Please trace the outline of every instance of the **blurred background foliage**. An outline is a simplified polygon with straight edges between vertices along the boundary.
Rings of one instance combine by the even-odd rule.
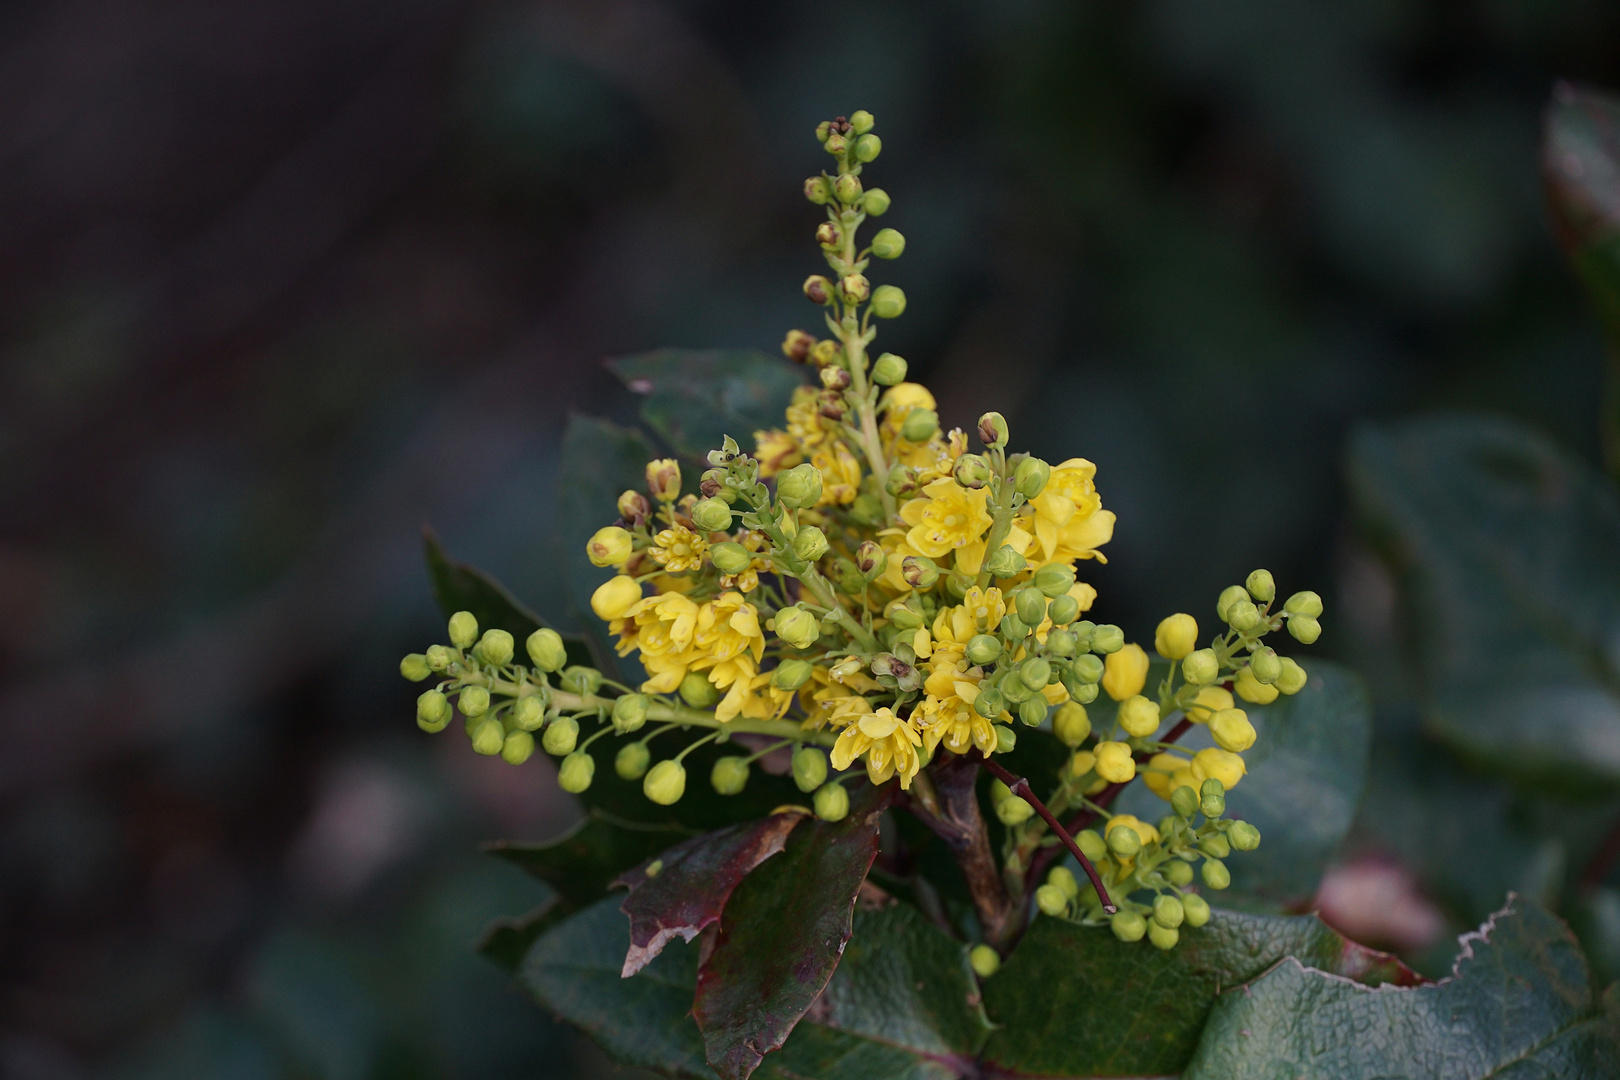
[[[546,613],[563,617],[550,506],[558,442],[569,411],[630,415],[601,358],[663,344],[774,347],[786,329],[814,323],[796,285],[816,264],[800,180],[822,166],[813,123],[862,106],[876,113],[887,149],[876,168],[909,247],[890,275],[911,301],[883,341],[937,390],[947,426],[1002,407],[1020,444],[1053,460],[1089,456],[1119,523],[1097,610],[1142,639],[1166,611],[1205,613],[1217,591],[1258,565],[1329,596],[1326,649],[1367,671],[1381,710],[1367,805],[1327,904],[1434,973],[1509,886],[1561,903],[1594,942],[1620,941],[1620,894],[1573,889],[1613,814],[1612,802],[1505,786],[1419,734],[1394,578],[1353,531],[1341,467],[1352,427],[1440,407],[1493,410],[1595,462],[1603,344],[1550,228],[1537,173],[1538,117],[1556,78],[1620,87],[1620,8],[1592,0],[899,3],[804,5],[645,0],[533,3],[23,0],[0,12],[0,513],[0,644],[10,676],[0,695],[0,1074],[30,1080],[94,1077],[529,1077],[609,1072],[598,1053],[527,1005],[468,945],[486,919],[535,904],[543,887],[475,850],[483,838],[546,839],[576,816],[538,759],[518,771],[418,733],[396,658],[442,634],[419,558],[422,522]]]

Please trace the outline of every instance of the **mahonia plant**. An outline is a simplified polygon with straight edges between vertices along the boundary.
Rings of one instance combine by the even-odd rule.
[[[676,804],[690,783],[684,761],[701,744],[764,735],[751,753],[720,756],[706,780],[722,796],[741,792],[762,756],[791,749],[791,776],[821,821],[848,815],[852,785],[898,785],[898,803],[948,843],[971,888],[982,941],[970,953],[973,969],[987,977],[1026,922],[1030,902],[1048,917],[1110,927],[1117,938],[1173,949],[1183,926],[1201,927],[1211,916],[1202,891],[1228,887],[1227,858],[1261,843],[1256,828],[1225,816],[1225,795],[1243,780],[1256,731],[1238,700],[1262,705],[1305,686],[1306,671],[1266,643],[1280,628],[1305,645],[1318,639],[1322,600],[1300,591],[1280,603],[1272,574],[1259,569],[1217,598],[1218,632],[1204,640],[1194,615],[1177,612],[1160,622],[1151,647],[1168,664],[1150,691],[1151,656],[1116,626],[1086,619],[1098,595],[1076,568],[1103,561],[1116,519],[1101,503],[1093,462],[1074,456],[1055,465],[1010,448],[1007,420],[987,411],[971,433],[941,430],[932,394],[907,378],[907,361],[889,351],[872,356],[879,322],[904,314],[904,291],[869,279],[873,261],[900,258],[907,241],[891,227],[860,241],[862,226],[890,209],[890,196],[861,178],[882,147],[869,112],[820,124],[815,133],[835,166],[805,182],[805,197],[826,212],[814,234],[829,271],[806,278],[802,293],[823,312],[824,338],[795,328],[782,343],[783,354],[813,371],[818,385],[797,389],[779,428],[754,432],[751,453],[730,436],[709,453],[695,493],[683,494],[683,468],[673,457],[647,462],[644,490],[624,490],[587,546],[590,563],[611,573],[589,600],[624,656],[637,656],[648,677],[631,687],[568,660],[563,638],[548,627],[532,632],[518,657],[513,635],[460,611],[449,620],[449,640],[401,662],[407,679],[435,682],[416,702],[419,727],[438,733],[459,713],[474,751],[521,766],[539,746],[559,760],[560,787],[578,794],[593,785],[597,739],[620,740],[613,768],[659,805]],[[1069,751],[1057,788],[1041,798],[996,760],[1016,745],[1019,728],[1048,728]],[[1123,787],[1139,779],[1168,809],[1156,823],[1108,810]],[[994,775],[990,802],[1007,833],[997,861],[974,803],[979,768]],[[1188,755],[1175,745],[1194,724],[1206,727],[1215,745]],[[1054,859],[1068,851],[1088,881]]]

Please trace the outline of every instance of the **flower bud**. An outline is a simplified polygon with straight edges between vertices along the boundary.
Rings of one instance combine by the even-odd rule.
[[[1213,819],[1221,817],[1225,811],[1224,797],[1226,786],[1220,778],[1211,776],[1202,781],[1200,792],[1200,808],[1206,817]]]
[[[987,665],[993,663],[1000,657],[1002,650],[1001,642],[994,635],[978,634],[969,639],[965,649],[965,656],[972,665]]]
[[[1014,595],[1014,610],[1021,622],[1028,626],[1038,626],[1045,618],[1048,601],[1038,588],[1022,587]]]
[[[1170,884],[1179,888],[1190,884],[1194,876],[1194,872],[1190,864],[1179,859],[1174,859],[1161,866],[1161,873]],[[1188,787],[1184,790],[1192,791]]]
[[[643,520],[651,514],[651,505],[646,496],[639,492],[632,490],[626,490],[619,496],[616,507],[621,518],[627,522],[634,522]]]
[[[1124,742],[1110,741],[1098,742],[1094,752],[1097,758],[1095,768],[1099,777],[1112,783],[1125,783],[1134,778],[1136,770],[1130,746]]]
[[[657,459],[646,464],[645,477],[648,494],[660,502],[674,503],[680,497],[681,473],[678,462],[673,459]]]
[[[855,552],[855,564],[865,582],[871,582],[882,576],[887,568],[887,556],[877,542],[870,540],[864,540]]]
[[[642,598],[641,585],[629,576],[620,575],[612,578],[594,591],[590,601],[593,612],[604,621],[610,621],[621,617]]]
[[[694,523],[704,532],[714,532],[729,531],[732,524],[732,512],[730,506],[722,498],[714,497],[702,499],[693,506],[690,515]]]
[[[746,785],[750,770],[748,760],[740,756],[725,756],[716,760],[711,770],[710,782],[716,793],[726,796],[739,794]]]
[[[531,732],[540,729],[544,722],[544,708],[539,697],[531,695],[518,698],[508,714],[511,724],[520,730]]]
[[[979,716],[992,720],[999,718],[1002,713],[1006,711],[1006,700],[1001,691],[994,687],[980,690],[974,702],[974,708]]]
[[[850,505],[849,512],[851,519],[857,524],[871,528],[875,528],[884,523],[885,517],[881,500],[870,492],[862,491]]]
[[[1192,770],[1195,775],[1218,780],[1223,786],[1223,790],[1229,790],[1237,786],[1246,772],[1246,766],[1241,756],[1215,747],[1209,747],[1195,753]]]
[[[1079,747],[1091,733],[1091,726],[1087,712],[1083,706],[1071,701],[1065,703],[1058,708],[1053,718],[1053,729],[1058,739],[1071,749]]]
[[[506,631],[498,629],[490,629],[485,632],[475,648],[476,653],[484,662],[497,667],[504,665],[512,659],[514,652],[514,641],[512,635]]]
[[[730,575],[740,574],[749,568],[754,555],[739,543],[730,540],[712,545],[708,550],[709,561],[723,574]]]
[[[1035,694],[1019,704],[1018,715],[1020,722],[1029,727],[1038,727],[1045,721],[1049,707],[1043,695]]]
[[[1157,628],[1155,636],[1155,648],[1159,655],[1173,661],[1183,659],[1195,649],[1198,632],[1197,624],[1192,616],[1180,613],[1168,617],[1161,621]]]
[[[995,805],[996,816],[1004,826],[1013,827],[1023,823],[1033,816],[1034,811],[1030,804],[1018,797],[1007,797]]]
[[[1239,697],[1248,702],[1255,704],[1270,704],[1279,694],[1277,687],[1260,683],[1254,676],[1249,667],[1240,668],[1234,680],[1234,689]]]
[[[413,682],[420,682],[426,679],[432,672],[425,655],[413,653],[407,655],[401,660],[399,669],[402,676]]]
[[[1015,576],[1028,568],[1027,559],[1009,544],[1003,544],[987,557],[984,565],[992,575],[1003,579]]]
[[[1117,714],[1119,723],[1129,735],[1136,737],[1145,737],[1153,734],[1160,727],[1161,718],[1159,705],[1142,695],[1138,694],[1126,699],[1120,703]]]
[[[622,527],[609,526],[598,530],[587,543],[587,554],[591,563],[596,567],[622,566],[632,554],[632,538],[630,533]]]
[[[678,688],[679,697],[688,705],[697,709],[708,709],[719,701],[722,695],[719,689],[715,687],[704,672],[689,672],[683,679]]]
[[[1219,662],[1213,649],[1206,648],[1189,653],[1182,661],[1181,669],[1183,676],[1188,683],[1195,685],[1207,685],[1215,682],[1219,674]]]
[[[503,753],[506,737],[506,733],[501,723],[493,720],[482,720],[471,731],[471,742],[474,752],[483,756],[494,756]]]
[[[1179,940],[1179,929],[1164,926],[1155,920],[1147,923],[1147,935],[1152,945],[1161,950],[1167,951],[1175,947]]]
[[[801,792],[813,792],[825,782],[828,771],[828,762],[826,753],[817,747],[809,746],[800,746],[792,756],[792,773],[795,784]]]
[[[458,611],[448,621],[448,631],[451,642],[457,649],[466,650],[472,647],[478,636],[478,626],[476,618],[469,611]]]
[[[1153,920],[1162,927],[1175,928],[1180,926],[1184,920],[1185,914],[1182,903],[1174,896],[1166,894],[1161,894],[1153,901]]]
[[[980,417],[977,423],[977,435],[983,445],[991,449],[1005,448],[1008,438],[1008,428],[1004,417],[999,412],[987,412]]]
[[[852,376],[848,370],[839,366],[827,366],[820,369],[819,378],[824,388],[829,390],[840,391],[848,388],[852,382]]]
[[[805,179],[803,187],[804,195],[812,204],[824,205],[833,199],[832,187],[825,176],[815,176]]]
[[[1108,830],[1105,839],[1111,853],[1123,858],[1133,857],[1141,850],[1142,844],[1139,833],[1129,825],[1122,825]]]
[[[1227,612],[1227,622],[1232,628],[1242,633],[1252,629],[1259,624],[1260,616],[1256,607],[1246,596],[1232,603]]]
[[[843,238],[841,232],[833,222],[829,221],[819,224],[815,236],[818,243],[825,247],[836,248],[841,244]]]
[[[871,382],[881,386],[892,386],[905,381],[908,369],[907,361],[895,354],[886,352],[878,357],[871,370]]]
[[[1227,837],[1232,848],[1242,851],[1252,851],[1258,848],[1262,837],[1259,830],[1247,822],[1243,821],[1234,821],[1227,833]]]
[[[953,477],[961,487],[976,490],[985,487],[993,476],[988,464],[982,456],[975,454],[962,454],[957,460],[953,468]]]
[[[447,671],[454,658],[450,650],[442,645],[434,645],[429,647],[424,655],[424,659],[431,672],[442,673]]]
[[[967,592],[975,583],[975,577],[953,570],[948,575],[945,582],[947,594],[955,601],[964,601]],[[1012,637],[1011,631],[1007,630],[1005,621],[1002,625],[1002,631]],[[1015,620],[1015,616],[1009,614],[1008,618]]]
[[[615,731],[619,734],[628,734],[638,730],[645,724],[648,711],[649,699],[645,694],[633,693],[622,695],[613,702],[612,720]]]
[[[830,366],[842,366],[844,358],[841,345],[836,340],[828,339],[817,342],[811,349],[809,353],[809,361],[818,368]]]
[[[933,560],[925,556],[915,555],[905,557],[902,561],[902,576],[909,586],[921,590],[930,590],[939,578],[939,570]]]
[[[1050,563],[1036,570],[1032,580],[1036,589],[1046,597],[1055,601],[1068,593],[1075,583],[1075,573],[1072,567],[1063,563]],[[1075,600],[1075,611],[1078,615],[1078,602]],[[1071,616],[1065,623],[1074,621]]]
[[[1043,884],[1036,889],[1035,896],[1037,906],[1044,914],[1054,917],[1062,916],[1068,909],[1069,898],[1060,887],[1050,884]]]
[[[890,604],[886,610],[885,615],[893,626],[902,630],[912,631],[921,628],[925,621],[922,615],[912,608],[899,601],[895,601]]]
[[[791,647],[798,649],[808,648],[816,642],[820,635],[819,619],[801,606],[795,605],[783,609],[775,615],[774,626],[776,635]]]
[[[464,716],[472,718],[484,715],[489,710],[490,700],[489,692],[484,688],[479,686],[469,686],[462,689],[458,696],[457,704]]]
[[[1018,678],[1030,689],[1040,691],[1051,682],[1052,664],[1043,657],[1036,656],[1027,658],[1018,667]]]
[[[540,628],[529,635],[526,641],[526,650],[531,660],[539,670],[550,673],[558,670],[566,663],[566,649],[562,638],[555,630],[548,628]],[[636,599],[640,598],[640,588],[635,586]]]
[[[1046,650],[1051,656],[1067,659],[1071,659],[1076,656],[1078,651],[1076,635],[1070,631],[1055,628],[1049,631],[1046,642]]]
[[[1302,615],[1291,615],[1287,620],[1286,624],[1290,635],[1303,644],[1309,645],[1314,643],[1319,637],[1321,632],[1320,624],[1316,618]]]
[[[1227,838],[1219,833],[1215,833],[1201,839],[1197,846],[1200,852],[1212,858],[1221,859],[1229,857],[1231,852],[1231,847]]]
[[[806,462],[784,472],[777,477],[777,498],[783,505],[797,509],[815,506],[820,501],[823,490],[823,478],[821,472],[812,464]]]
[[[1307,677],[1306,673],[1300,665],[1289,657],[1280,657],[1280,664],[1281,671],[1273,686],[1282,693],[1288,695],[1294,694],[1304,687]]]
[[[660,805],[672,805],[680,800],[684,793],[686,778],[685,769],[679,761],[672,759],[657,762],[646,774],[643,780],[643,791],[647,798]]]
[[[621,747],[615,757],[615,772],[623,780],[631,781],[641,778],[647,771],[650,761],[650,751],[644,742],[631,742]]]
[[[1115,936],[1122,942],[1133,943],[1141,940],[1147,930],[1147,922],[1138,912],[1123,907],[1111,917],[1110,926]]]
[[[1017,705],[1029,699],[1035,693],[1017,675],[1016,671],[1009,671],[1004,678],[997,680],[996,688],[1002,695],[1005,701],[1013,705]]]
[[[1230,873],[1223,863],[1215,859],[1206,859],[1200,872],[1203,881],[1210,889],[1218,891],[1226,889],[1230,884]]]
[[[1076,679],[1081,683],[1094,684],[1099,682],[1105,674],[1105,662],[1092,654],[1084,654],[1075,658],[1070,666]]]
[[[1047,883],[1060,889],[1064,896],[1071,899],[1078,897],[1080,890],[1079,884],[1073,873],[1063,866],[1055,866],[1049,871]]]
[[[848,120],[851,130],[857,135],[863,135],[872,130],[876,120],[868,110],[857,110],[850,115]]]
[[[900,232],[892,228],[885,228],[878,231],[873,238],[871,245],[871,253],[876,257],[884,259],[894,259],[900,257],[905,248],[905,238]]]
[[[1003,754],[1012,752],[1016,746],[1016,734],[1011,727],[1001,724],[993,725],[993,730],[996,736],[997,744],[994,752]],[[985,715],[982,711],[979,715]]]
[[[782,660],[773,673],[771,683],[774,687],[784,690],[797,690],[808,682],[812,677],[813,667],[808,661],[790,658]]]
[[[811,349],[817,342],[816,338],[804,331],[797,329],[788,331],[781,346],[784,356],[796,363],[806,363]]]
[[[438,690],[429,690],[420,695],[417,700],[417,721],[422,730],[433,733],[443,730],[451,718],[452,711],[446,696]]]
[[[833,291],[831,282],[824,275],[811,275],[805,281],[802,287],[805,296],[814,303],[820,305],[827,305],[832,301]]]
[[[830,551],[830,544],[822,530],[816,526],[801,526],[793,539],[793,546],[796,554],[810,563],[818,561]]]
[[[1135,643],[1121,647],[1107,656],[1102,684],[1104,690],[1118,702],[1141,693],[1149,670],[1149,661],[1145,651]],[[1100,626],[1093,639],[1095,649],[1097,635],[1105,628]]]
[[[844,276],[839,282],[839,291],[841,299],[847,304],[859,304],[865,302],[871,294],[870,282],[864,275],[856,273]]]
[[[880,285],[872,291],[870,312],[877,317],[887,319],[898,318],[906,309],[906,296],[903,290],[895,285]]]
[[[1194,928],[1201,927],[1207,924],[1211,916],[1211,910],[1207,902],[1197,894],[1188,894],[1181,897],[1181,901],[1184,911],[1186,925]]]
[[[863,162],[870,162],[878,157],[882,148],[881,138],[876,135],[868,133],[860,136],[856,140],[854,146],[854,154],[857,160]]]
[[[602,675],[600,671],[584,665],[575,665],[565,669],[559,677],[559,685],[568,692],[584,695],[594,695],[602,685]]]
[[[977,976],[981,979],[988,979],[996,973],[1001,965],[1001,958],[994,948],[983,943],[973,946],[969,953],[969,959],[970,965]]]
[[[1093,652],[1106,656],[1118,652],[1124,645],[1124,638],[1123,631],[1117,626],[1110,624],[1103,624],[1096,627],[1091,636],[1091,648]]]
[[[575,794],[581,793],[590,787],[594,777],[595,759],[586,751],[575,751],[565,757],[559,767],[558,783],[563,790]]]
[[[861,208],[866,214],[872,217],[880,217],[887,211],[891,204],[890,198],[884,189],[868,189],[863,196]]]
[[[835,822],[845,819],[849,810],[849,801],[848,792],[842,784],[836,781],[831,781],[818,788],[813,797],[813,806],[818,819],[829,822]]]
[[[902,437],[911,442],[927,442],[938,430],[938,415],[933,409],[913,408],[907,414],[902,424],[901,431]]]
[[[1323,605],[1320,597],[1317,593],[1310,591],[1300,591],[1289,597],[1284,606],[1284,610],[1292,616],[1301,616],[1313,619],[1319,619],[1323,611]]]
[[[1054,624],[1060,626],[1066,626],[1074,622],[1080,614],[1078,600],[1065,594],[1054,597],[1048,609],[1048,615]],[[1081,647],[1079,635],[1076,635],[1076,645],[1077,649]],[[1085,642],[1085,647],[1089,648],[1089,634]],[[1039,572],[1037,572],[1037,587],[1039,587]]]
[[[1217,745],[1230,752],[1238,753],[1249,749],[1254,743],[1256,736],[1255,730],[1243,710],[1235,708],[1218,710],[1209,721],[1210,731]]]
[[[1257,569],[1250,574],[1246,580],[1245,587],[1249,595],[1255,602],[1263,604],[1271,602],[1275,596],[1275,586],[1273,578],[1269,571],[1262,569]]]
[[[834,183],[834,192],[840,202],[846,205],[851,205],[861,198],[862,190],[862,185],[858,177],[850,172],[837,177]]]
[[[1033,457],[1025,457],[1018,465],[1014,474],[1014,481],[1017,492],[1027,499],[1037,497],[1044,489],[1050,477],[1051,466],[1043,460]]]
[[[1199,810],[1199,796],[1191,787],[1183,785],[1176,788],[1171,795],[1171,805],[1176,814],[1183,819],[1191,819]]]
[[[832,155],[842,155],[846,149],[846,141],[842,134],[835,132],[830,132],[823,142],[824,149]]]
[[[575,751],[578,735],[578,723],[573,717],[555,717],[545,728],[542,735],[542,745],[546,752],[554,756],[564,756]]]

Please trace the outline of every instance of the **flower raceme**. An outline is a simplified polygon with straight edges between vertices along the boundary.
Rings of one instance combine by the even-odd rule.
[[[834,820],[848,811],[847,785],[862,782],[911,790],[922,771],[955,759],[988,760],[1015,747],[1019,727],[1052,729],[1068,757],[1047,807],[1053,814],[1086,810],[1106,823],[1075,841],[1098,869],[1119,911],[1060,866],[1039,890],[1038,909],[1167,947],[1200,916],[1196,895],[1183,893],[1198,862],[1206,888],[1221,888],[1230,849],[1248,850],[1259,834],[1223,818],[1225,793],[1240,784],[1257,731],[1247,711],[1305,687],[1305,669],[1263,642],[1281,627],[1307,645],[1320,633],[1321,599],[1298,592],[1279,605],[1270,573],[1258,571],[1220,595],[1214,636],[1185,612],[1164,618],[1152,638],[1159,665],[1118,627],[1086,619],[1098,596],[1080,569],[1101,564],[1115,528],[1091,461],[1074,456],[1055,465],[1011,449],[1006,418],[986,412],[969,432],[941,429],[935,399],[895,354],[870,355],[877,320],[900,315],[905,294],[867,279],[871,258],[897,258],[906,239],[890,228],[864,250],[856,238],[865,219],[890,209],[887,194],[845,182],[869,162],[826,141],[838,171],[811,180],[805,190],[827,212],[816,239],[830,271],[805,283],[830,336],[789,331],[782,352],[813,375],[785,404],[781,426],[753,432],[751,453],[729,435],[696,476],[673,458],[647,462],[642,484],[607,504],[585,554],[605,575],[589,600],[620,656],[637,658],[645,678],[624,686],[585,666],[569,666],[563,638],[543,628],[522,643],[460,611],[449,622],[450,643],[404,658],[402,674],[434,685],[418,699],[418,725],[439,732],[458,711],[475,750],[521,765],[538,746],[561,759],[559,780],[569,792],[588,792],[596,774],[590,747],[598,738],[620,738],[613,769],[660,805],[677,803],[688,790],[684,760],[697,745],[736,737],[761,743],[756,754],[723,756],[707,780],[723,796],[744,790],[752,763],[775,747],[795,748],[793,776],[819,816]],[[996,814],[1008,828],[1008,866],[1029,867],[1050,826],[1003,783]],[[1139,779],[1175,811],[1157,826],[1106,812],[1102,792]],[[1188,755],[1172,745],[1190,725],[1204,725],[1216,745]],[[673,754],[660,749],[696,727],[698,738]]]

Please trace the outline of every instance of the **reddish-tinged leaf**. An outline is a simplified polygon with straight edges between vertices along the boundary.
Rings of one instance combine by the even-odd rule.
[[[878,850],[878,819],[892,797],[893,783],[883,788],[867,788],[856,796],[849,817],[838,823],[815,822],[793,833],[782,856],[768,862],[745,880],[725,907],[714,949],[700,969],[694,1011],[710,1065],[726,1080],[742,1080],[755,1070],[765,1054],[780,1047],[833,974],[850,936],[855,897]]]
[[[620,908],[630,919],[630,942],[621,977],[632,977],[661,952],[667,942],[677,935],[689,942],[709,924],[716,922],[736,886],[763,861],[783,850],[788,835],[804,816],[803,811],[793,810],[723,828],[683,842],[619,877],[612,885],[631,889]]]

